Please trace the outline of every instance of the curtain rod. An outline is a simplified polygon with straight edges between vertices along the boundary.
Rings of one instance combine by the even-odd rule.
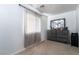
[[[18,5],[22,7],[35,13],[40,15],[42,15],[26,7],[21,4]]]

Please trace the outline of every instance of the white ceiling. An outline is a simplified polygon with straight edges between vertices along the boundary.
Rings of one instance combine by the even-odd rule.
[[[31,6],[39,10],[40,12],[52,14],[57,14],[70,11],[75,10],[77,8],[77,4],[41,4],[45,6],[43,7],[39,7],[42,5],[40,4],[31,4]]]

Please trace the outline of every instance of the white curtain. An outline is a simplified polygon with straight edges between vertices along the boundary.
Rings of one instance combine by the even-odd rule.
[[[39,32],[41,32],[41,23],[40,16],[37,15],[32,13],[27,13],[27,14],[26,18],[27,16],[26,23],[26,29],[25,30],[27,34]]]
[[[32,12],[27,12],[23,15],[25,15],[24,20],[25,25],[24,23],[25,27],[24,25],[25,31],[25,40],[24,43],[25,41],[24,46],[26,47],[37,42],[40,42],[41,40],[41,17],[40,19],[41,15],[40,17],[39,15]]]

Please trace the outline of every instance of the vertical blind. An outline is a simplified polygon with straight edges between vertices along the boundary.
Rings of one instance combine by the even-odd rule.
[[[26,17],[26,30],[25,30],[27,34],[38,32],[41,32],[41,21],[40,16],[33,13],[31,13],[27,12]]]
[[[27,12],[23,15],[25,16],[24,19],[25,25],[24,23],[25,27],[24,25],[25,29],[25,34],[24,32],[25,36],[25,42],[24,40],[25,44],[24,42],[24,47],[26,47],[33,44],[41,41],[41,16],[30,11],[28,12]]]

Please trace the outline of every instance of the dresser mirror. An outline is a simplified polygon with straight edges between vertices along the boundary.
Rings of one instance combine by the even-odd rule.
[[[61,18],[59,19],[55,19],[50,21],[50,28],[53,29],[64,28],[65,28],[65,18]]]

